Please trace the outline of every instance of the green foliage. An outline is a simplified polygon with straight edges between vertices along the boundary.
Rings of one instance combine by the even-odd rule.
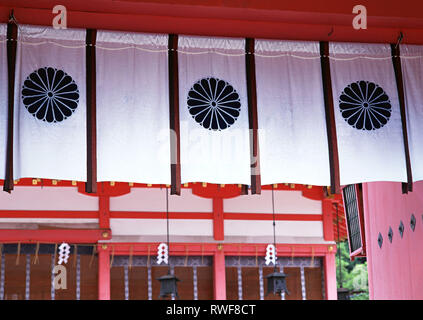
[[[350,260],[349,253],[348,243],[346,241],[337,243],[338,252],[336,257],[337,277],[337,283],[338,287],[341,287],[341,281],[343,288],[348,288],[351,292],[351,300],[369,300],[368,287],[367,263],[365,258],[357,258],[352,261]],[[341,259],[338,258],[340,254]],[[341,263],[338,261],[341,260]]]

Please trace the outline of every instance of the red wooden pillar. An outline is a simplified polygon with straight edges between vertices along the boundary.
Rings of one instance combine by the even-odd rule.
[[[224,229],[223,208],[223,198],[219,198],[215,197],[214,199],[213,197],[213,230],[214,240],[224,240]]]
[[[332,248],[332,250],[325,254],[324,261],[325,288],[326,296],[326,300],[337,300],[337,293],[336,270],[336,262],[335,260],[336,248],[334,245],[333,247],[329,247],[329,249]]]
[[[110,229],[110,197],[106,195],[100,195],[99,198],[99,227],[102,229]]]
[[[99,246],[98,251],[98,300],[110,300],[110,251],[108,245],[104,244]]]
[[[334,241],[333,222],[333,203],[332,201],[328,199],[324,199],[322,202],[323,227],[323,236],[325,241]]]
[[[226,285],[225,262],[225,258],[224,251],[218,247],[218,250],[216,250],[214,255],[213,272],[214,283],[213,287],[214,295],[214,300],[226,300]]]

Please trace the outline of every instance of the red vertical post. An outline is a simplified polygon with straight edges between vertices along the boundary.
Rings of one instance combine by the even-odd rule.
[[[223,248],[219,249],[219,246],[214,255],[213,271],[214,279],[213,287],[214,293],[214,300],[226,300],[226,290],[225,257]]]
[[[14,99],[15,77],[16,56],[17,44],[18,28],[14,21],[10,21],[7,26],[7,57],[8,79],[8,110],[7,133],[6,167],[5,177],[3,189],[4,191],[9,192],[14,189],[13,164],[14,160],[13,151],[13,142],[14,120]],[[13,18],[13,12],[12,15]]]
[[[254,39],[247,37],[245,50],[246,52],[246,78],[247,86],[248,106],[249,120],[250,142],[250,156],[251,178],[251,194],[261,194],[261,184],[260,167],[259,150],[258,127],[257,102],[256,83],[255,60],[254,52],[255,48]]]
[[[337,292],[336,269],[336,265],[335,258],[336,248],[334,245],[333,247],[329,247],[329,249],[332,248],[332,250],[325,254],[324,261],[325,288],[326,294],[326,300],[337,300]]]
[[[97,193],[97,159],[96,136],[96,57],[95,48],[97,31],[94,29],[87,29],[86,38],[86,101],[87,111],[86,109],[87,117],[87,174],[86,193]]]
[[[334,241],[333,220],[333,205],[332,201],[328,199],[324,199],[323,201],[322,199],[322,205],[323,225],[323,232],[324,240],[327,241]]]
[[[98,251],[98,300],[110,300],[110,253],[108,245],[104,244],[99,246]]]
[[[336,128],[334,110],[332,86],[331,81],[331,77],[329,55],[329,46],[328,42],[320,42],[321,65],[322,73],[323,94],[325,106],[326,122],[328,142],[329,159],[331,183],[331,194],[340,193],[340,184],[339,161]]]
[[[170,193],[173,194],[180,195],[181,191],[181,176],[180,153],[180,135],[179,112],[179,88],[178,65],[178,55],[177,51],[178,45],[178,36],[173,34],[169,34],[168,51],[168,59],[169,81],[169,109],[170,125],[171,171],[171,188]]]
[[[224,240],[224,228],[223,207],[223,199],[221,198],[216,197],[214,198],[213,199],[213,228],[214,240]]]
[[[99,198],[99,225],[100,229],[110,229],[110,197],[106,195],[100,195]]]

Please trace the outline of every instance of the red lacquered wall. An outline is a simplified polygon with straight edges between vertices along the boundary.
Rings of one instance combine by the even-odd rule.
[[[414,184],[413,191],[407,195],[401,194],[401,183],[383,182],[378,182],[363,184],[363,194],[365,217],[365,226],[368,266],[370,299],[393,299],[397,300],[408,299],[423,299],[423,180]],[[416,219],[414,232],[410,226],[410,221],[413,213]],[[404,231],[402,239],[399,230],[400,220],[404,225]],[[378,236],[380,232],[384,240],[381,248],[378,244]],[[392,244],[388,238],[388,233],[390,226],[393,231]]]

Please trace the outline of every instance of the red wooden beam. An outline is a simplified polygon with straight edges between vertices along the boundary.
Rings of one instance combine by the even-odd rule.
[[[79,219],[98,219],[100,216],[100,224],[104,223],[104,227],[100,226],[102,228],[107,228],[108,219],[166,219],[166,212],[160,211],[141,212],[135,211],[108,211],[108,204],[105,200],[109,197],[105,197],[100,201],[100,213],[97,211],[71,211],[49,210],[43,211],[21,210],[0,210],[0,218],[30,218]],[[223,219],[236,220],[273,220],[272,214],[268,213],[227,213],[223,212],[223,208],[218,199],[214,205],[214,212],[169,212],[169,219],[207,219],[212,220],[216,219],[218,222],[215,230],[218,234],[223,232]],[[325,218],[319,214],[289,214],[279,213],[275,215],[275,220],[282,221],[321,221]]]
[[[242,194],[242,185],[231,184],[221,185],[208,183],[205,187],[200,183],[195,184],[188,184],[188,188],[192,188],[192,193],[197,196],[210,199],[211,198],[218,198],[227,199],[236,197]]]
[[[68,10],[68,28],[88,28],[145,32],[188,34],[219,36],[266,38],[294,40],[339,41],[391,43],[395,41],[400,30],[405,34],[405,43],[423,44],[422,11],[422,4],[415,1],[411,5],[401,6],[396,0],[387,5],[385,0],[366,2],[369,15],[368,30],[355,30],[352,26],[352,8],[356,3],[351,2],[331,1],[331,5],[313,1],[306,1],[300,8],[296,2],[292,4],[287,1],[265,1],[267,9],[251,5],[251,2],[235,1],[244,4],[239,8],[231,8],[220,1],[213,6],[205,6],[202,1],[199,5],[156,4],[150,1],[130,7],[121,2],[118,7],[114,2],[73,0],[66,3]],[[9,11],[14,8],[19,23],[51,26],[53,17],[52,8],[56,3],[50,0],[50,4],[35,2],[30,3],[26,0],[3,0],[0,9],[0,22],[6,22]],[[280,10],[270,9],[279,7]]]
[[[3,187],[3,190],[10,193],[14,188],[13,166],[14,160],[13,150],[14,120],[14,99],[15,77],[16,54],[17,46],[18,29],[15,21],[10,21],[7,26],[7,57],[8,79],[8,110],[7,133],[6,165],[5,179]],[[13,10],[11,15],[13,18]]]
[[[5,242],[36,243],[34,242],[49,243],[65,242],[74,243],[95,243],[101,240],[107,240],[111,239],[111,229],[96,229],[92,230],[88,229],[71,229],[49,230],[38,230],[16,229],[0,229],[0,242]]]
[[[267,244],[261,243],[252,244],[240,243],[226,243],[222,244],[216,243],[173,243],[171,242],[169,246],[169,255],[177,256],[180,255],[198,256],[205,255],[209,256],[214,255],[216,251],[223,251],[225,255],[230,256],[230,255],[253,256],[257,255],[264,256],[266,252]],[[309,256],[317,256],[322,257],[336,249],[334,244],[288,244],[280,243],[276,245],[278,256],[292,257]],[[116,255],[127,255],[131,252],[135,255],[148,255],[148,253],[155,255],[155,250],[160,243],[115,243],[109,242],[107,244]]]
[[[110,218],[145,219],[166,219],[166,212],[161,211],[155,212],[149,212],[123,211],[110,211]],[[213,212],[169,212],[169,219],[213,219]]]
[[[244,186],[248,190],[248,186],[236,184],[227,184],[223,185],[210,183],[204,184],[195,182],[181,185],[181,188],[192,189],[192,193],[198,196],[205,198],[221,197],[222,198],[233,198],[242,194]],[[97,188],[101,186],[102,194],[113,196],[119,196],[129,193],[132,188],[162,188],[166,187],[162,184],[133,183],[123,182],[110,182],[97,182]],[[323,191],[323,187],[310,185],[296,184],[280,183],[273,186],[274,190],[297,191],[301,191],[304,197],[315,200],[321,200],[324,198]],[[34,185],[34,178],[21,178],[15,182],[15,186],[33,186],[56,187],[75,187],[75,181],[64,180],[41,179],[41,182],[36,180]],[[76,181],[76,185],[78,188],[78,192],[92,196],[98,196],[98,194],[85,193],[85,183],[80,181]],[[261,186],[261,190],[272,190],[272,185],[265,185]],[[4,180],[0,180],[0,185],[4,185]],[[332,195],[336,197],[338,195]]]
[[[86,109],[87,123],[87,181],[85,191],[88,193],[97,193],[97,155],[96,132],[96,57],[95,48],[97,31],[94,29],[88,29],[86,36],[86,101],[87,111]]]
[[[224,213],[224,219],[227,220],[273,220],[273,215],[265,213],[234,213]],[[319,214],[275,214],[275,220],[280,221],[322,221],[323,217]]]

